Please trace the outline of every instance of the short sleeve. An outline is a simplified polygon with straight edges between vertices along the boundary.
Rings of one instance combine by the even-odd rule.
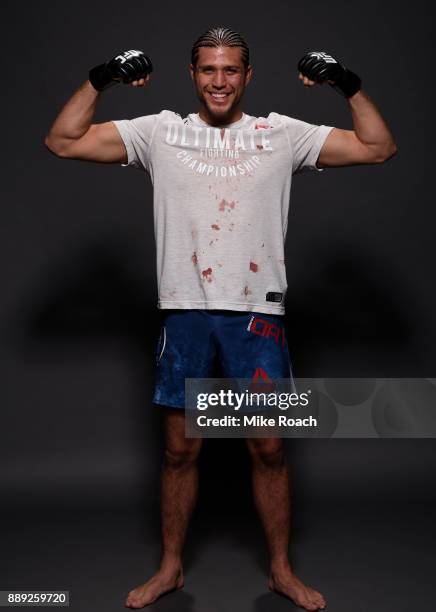
[[[126,148],[128,159],[126,164],[121,164],[124,166],[130,166],[142,170],[149,171],[150,157],[150,150],[154,132],[159,119],[160,115],[149,115],[127,120],[117,120],[113,122],[118,130]]]
[[[286,116],[281,115],[280,117],[285,126],[289,140],[292,156],[292,170],[293,174],[312,170],[322,171],[322,168],[318,168],[316,165],[321,149],[327,137],[333,128],[333,126],[319,125],[312,124]]]

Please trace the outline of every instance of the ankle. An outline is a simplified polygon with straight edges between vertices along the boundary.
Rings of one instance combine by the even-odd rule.
[[[160,566],[160,570],[166,572],[182,572],[182,560],[180,556],[175,554],[169,553],[165,553],[162,558]]]
[[[289,560],[287,556],[283,557],[279,557],[271,559],[270,570],[272,576],[280,574],[284,572],[289,573],[293,573]]]

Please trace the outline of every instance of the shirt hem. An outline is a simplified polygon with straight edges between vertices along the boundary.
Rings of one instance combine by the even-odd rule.
[[[183,300],[175,301],[159,300],[157,307],[160,309],[199,309],[212,310],[216,309],[223,310],[230,310],[246,312],[256,311],[266,314],[273,314],[284,315],[285,313],[285,306],[260,304],[249,302],[210,301],[201,301]]]

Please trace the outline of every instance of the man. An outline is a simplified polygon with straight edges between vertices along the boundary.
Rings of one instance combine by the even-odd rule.
[[[242,113],[241,100],[252,75],[247,44],[240,35],[225,28],[212,28],[193,45],[190,70],[200,104],[199,113],[183,118],[170,111],[129,120],[92,124],[92,118],[102,91],[119,80],[141,88],[150,80],[151,62],[139,51],[128,51],[91,71],[88,79],[64,106],[46,138],[46,146],[59,157],[128,165],[146,171],[153,181],[159,305],[166,313],[157,350],[157,378],[154,402],[165,406],[165,453],[162,476],[162,523],[163,553],[160,569],[152,578],[129,593],[125,605],[131,608],[145,607],[166,592],[183,586],[182,552],[186,531],[197,495],[197,460],[202,440],[185,438],[184,407],[184,379],[212,376],[217,360],[225,377],[251,378],[256,370],[272,379],[290,376],[289,356],[282,323],[286,285],[284,246],[292,174],[307,170],[385,162],[397,152],[393,137],[375,105],[361,89],[360,79],[324,52],[311,52],[299,62],[299,78],[307,88],[326,81],[347,99],[354,126],[353,131],[313,125],[275,113],[259,119]],[[255,501],[266,535],[271,560],[269,587],[287,597],[306,610],[325,609],[325,597],[296,578],[288,558],[290,506],[288,475],[282,440],[271,438],[246,440],[252,458]],[[281,333],[270,337],[257,333],[256,322],[260,318]]]

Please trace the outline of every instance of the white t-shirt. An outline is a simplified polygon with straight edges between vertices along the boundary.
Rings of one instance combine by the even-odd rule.
[[[201,120],[196,113],[184,118],[171,111],[165,110],[157,114],[114,122],[124,142],[128,157],[127,165],[143,170],[150,175],[154,189],[154,224],[157,254],[158,307],[164,309],[218,309],[283,314],[287,287],[284,253],[292,175],[305,170],[319,170],[316,165],[320,150],[332,127],[314,125],[275,113],[259,118],[244,114],[240,120],[222,129],[211,127]]]

